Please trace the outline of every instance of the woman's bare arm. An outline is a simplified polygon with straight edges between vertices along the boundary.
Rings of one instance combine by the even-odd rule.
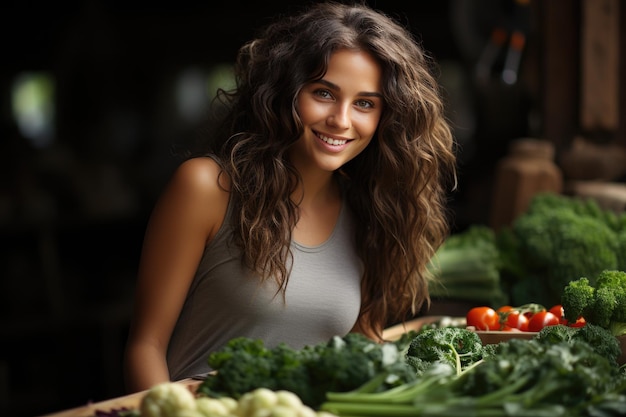
[[[178,168],[155,206],[146,230],[139,267],[133,316],[125,356],[125,375],[127,390],[131,392],[147,389],[157,383],[169,380],[166,354],[170,338],[205,246],[222,224],[228,202],[228,193],[218,186],[219,166],[210,158],[196,158],[185,162]]]

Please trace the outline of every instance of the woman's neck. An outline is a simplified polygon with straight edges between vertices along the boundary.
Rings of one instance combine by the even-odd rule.
[[[338,184],[332,172],[327,172],[317,171],[313,172],[309,171],[300,171],[301,178],[301,182],[296,190],[292,195],[292,199],[303,209],[314,209],[320,205],[324,206],[329,204],[329,202],[337,201],[340,197],[339,188]]]

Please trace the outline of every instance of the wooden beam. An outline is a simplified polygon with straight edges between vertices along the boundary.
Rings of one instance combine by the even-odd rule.
[[[620,55],[619,45],[620,31],[620,0],[584,0],[581,4],[581,77],[580,121],[582,132],[593,132],[616,133],[619,127],[619,96],[620,86],[619,77]]]
[[[580,8],[579,1],[567,0],[553,0],[547,1],[537,0],[539,19],[539,27],[542,34],[543,43],[542,58],[543,62],[542,73],[542,116],[544,137],[554,143],[558,152],[562,149],[568,147],[579,130],[579,98],[580,76],[579,65],[580,61],[579,34],[579,28]]]

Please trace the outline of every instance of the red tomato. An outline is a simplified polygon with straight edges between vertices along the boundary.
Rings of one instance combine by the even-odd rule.
[[[548,310],[550,312],[559,318],[560,323],[564,324],[568,323],[564,317],[564,310],[562,306],[563,305],[558,304],[553,306]]]
[[[551,312],[547,311],[542,311],[534,314],[530,319],[528,326],[528,331],[533,332],[538,332],[542,329],[547,326],[560,324],[559,318]]]
[[[548,310],[548,311],[560,318],[563,316],[563,309],[562,305],[558,304],[553,306]]]
[[[498,330],[500,327],[500,323],[499,321],[500,317],[496,311],[493,308],[485,306],[481,306],[479,307],[475,307],[469,310],[466,316],[467,325],[475,327],[476,330]]]
[[[529,331],[529,324],[530,320],[527,316],[516,311],[512,311],[507,314],[505,325],[514,329],[517,329],[521,331]]]
[[[582,327],[586,325],[586,321],[584,317],[580,316],[574,323],[570,323],[569,326],[571,327],[575,327],[577,328]]]
[[[508,305],[503,305],[505,306],[502,306],[497,309],[496,308],[496,312],[500,314],[500,313],[505,314],[513,310],[514,309],[512,306]]]

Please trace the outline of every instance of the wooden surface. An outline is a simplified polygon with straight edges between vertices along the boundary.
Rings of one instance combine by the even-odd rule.
[[[397,324],[388,328],[384,329],[383,334],[383,339],[386,340],[393,341],[398,339],[405,333],[411,330],[417,330],[421,329],[423,325],[433,323],[440,320],[443,316],[426,316],[410,320],[404,323]]]
[[[142,399],[146,392],[145,390],[140,392],[96,403],[91,403],[75,408],[55,413],[49,414],[41,417],[94,417],[97,411],[109,411],[114,409],[127,408],[131,409],[138,408]],[[186,379],[176,383],[186,384],[193,393],[201,382],[200,380]]]

